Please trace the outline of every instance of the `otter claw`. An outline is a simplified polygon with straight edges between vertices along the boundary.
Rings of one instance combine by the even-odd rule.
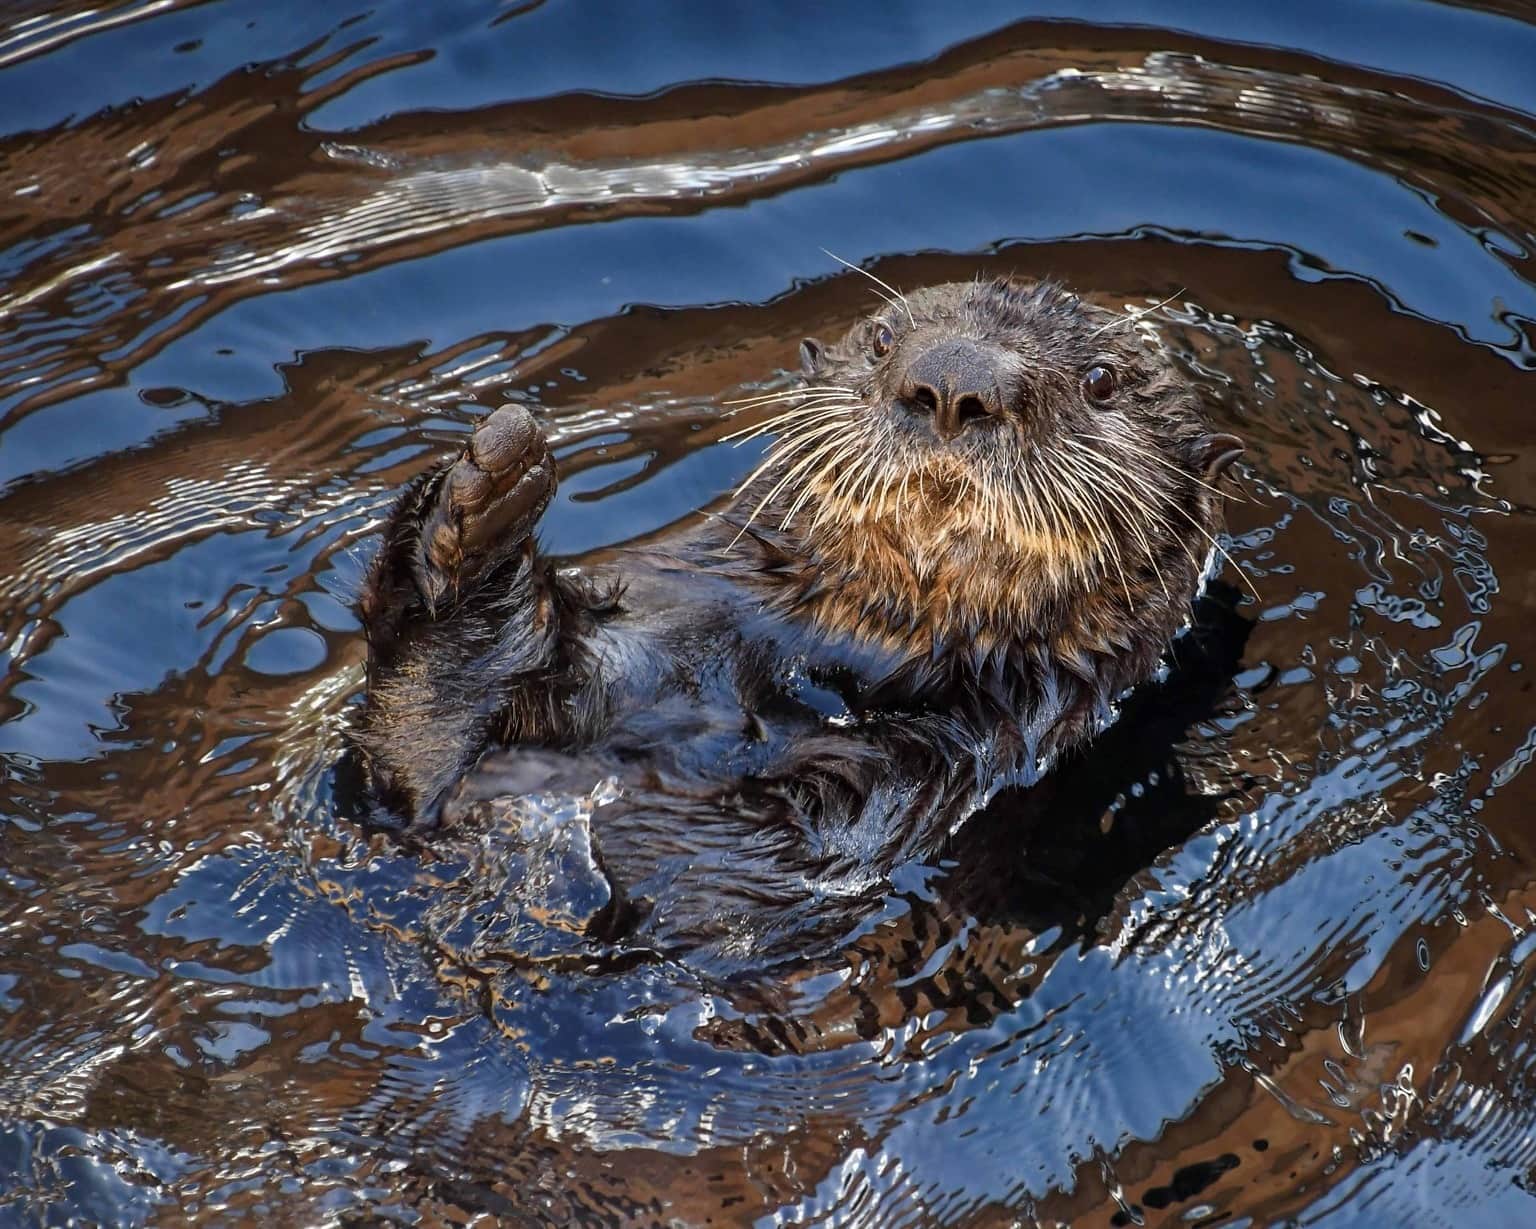
[[[432,610],[476,583],[527,542],[555,490],[555,473],[545,439],[527,408],[507,404],[486,418],[476,429],[461,456],[443,473],[421,526],[421,550],[417,580],[424,599]]]

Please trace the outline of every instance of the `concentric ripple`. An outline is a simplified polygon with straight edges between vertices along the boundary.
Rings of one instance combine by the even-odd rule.
[[[1528,813],[1533,585],[1536,178],[1536,27],[1493,7],[1387,3],[1369,41],[1319,3],[1258,16],[1193,5],[1099,16],[906,6],[783,9],[685,25],[556,5],[374,8],[219,3],[21,6],[0,37],[0,313],[0,1222],[130,1224],[1517,1225],[1536,1221],[1536,903]],[[939,860],[906,866],[849,929],[788,962],[724,974],[589,939],[581,923],[609,906],[582,834],[599,797],[524,799],[428,850],[362,828],[346,738],[365,655],[350,604],[395,490],[503,399],[533,407],[563,471],[544,543],[573,559],[646,539],[717,504],[758,455],[724,439],[758,414],[723,405],[786,381],[800,336],[829,334],[878,303],[841,257],[901,287],[1001,272],[1057,277],[1155,328],[1223,425],[1247,440],[1222,569],[1168,667],[1091,750],[971,819]]]

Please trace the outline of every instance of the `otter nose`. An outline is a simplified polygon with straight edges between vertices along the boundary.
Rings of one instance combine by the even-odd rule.
[[[923,348],[912,360],[906,370],[901,396],[913,408],[933,415],[935,428],[943,439],[953,438],[970,423],[1002,414],[1003,402],[997,359],[981,346],[967,339],[957,338]]]

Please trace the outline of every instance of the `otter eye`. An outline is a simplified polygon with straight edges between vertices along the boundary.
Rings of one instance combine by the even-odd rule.
[[[1116,382],[1113,372],[1106,367],[1096,365],[1088,370],[1083,377],[1083,387],[1088,396],[1095,400],[1102,401],[1110,397],[1115,390]]]
[[[875,329],[872,338],[872,351],[876,357],[882,357],[888,353],[894,343],[894,336],[890,327],[884,324],[878,324]]]

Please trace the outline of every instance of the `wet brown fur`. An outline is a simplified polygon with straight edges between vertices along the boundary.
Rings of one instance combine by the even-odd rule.
[[[626,915],[626,941],[668,950],[782,952],[839,909],[826,903],[868,898],[903,859],[931,855],[960,820],[1002,784],[1030,782],[1054,756],[1103,728],[1123,692],[1148,678],[1189,614],[1222,516],[1214,483],[1237,441],[1209,432],[1193,393],[1133,319],[1092,306],[1054,285],[1004,280],[937,286],[896,299],[831,346],[805,343],[805,384],[777,399],[776,441],[731,506],[660,545],[583,574],[558,573],[518,538],[478,564],[457,562],[446,609],[422,596],[443,579],[423,562],[422,523],[441,524],[452,475],[442,466],[415,483],[393,519],[361,605],[370,642],[369,695],[359,742],[380,802],[418,828],[448,825],[512,795],[580,795],[604,777],[619,782],[620,798],[593,813],[593,848],[626,908],[606,911],[605,935]],[[947,362],[978,391],[972,402],[925,393],[950,388]],[[1098,367],[1113,373],[1112,396],[1092,397],[1084,381]]]

